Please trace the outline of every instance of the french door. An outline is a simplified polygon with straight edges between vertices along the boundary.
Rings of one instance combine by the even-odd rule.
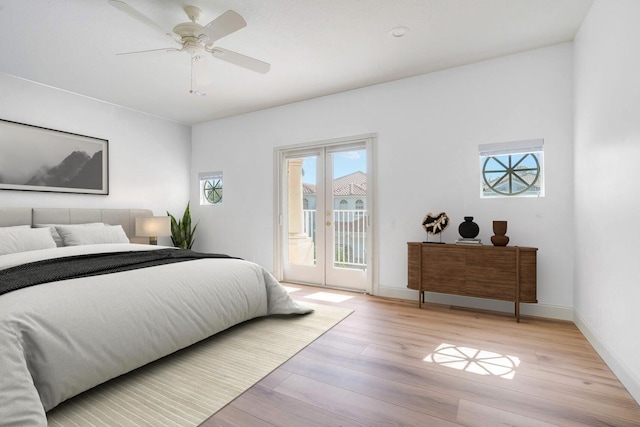
[[[371,205],[369,170],[371,162],[371,137],[280,151],[280,176],[280,255],[283,281],[363,291],[370,291],[371,229],[370,225]]]

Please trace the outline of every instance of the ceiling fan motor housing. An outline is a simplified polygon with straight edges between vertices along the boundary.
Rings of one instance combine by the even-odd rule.
[[[201,33],[202,26],[196,23],[190,22],[178,24],[172,30],[181,37],[183,44],[183,50],[192,53],[199,53],[204,49],[204,45],[207,41],[208,37]]]
[[[177,34],[182,37],[192,37],[196,38],[200,34],[203,27],[199,24],[191,22],[182,23],[178,24],[173,28],[173,32]]]

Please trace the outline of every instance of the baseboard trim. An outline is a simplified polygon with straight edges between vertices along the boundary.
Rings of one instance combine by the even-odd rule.
[[[615,356],[615,352],[610,349],[606,344],[599,339],[597,334],[577,311],[574,311],[574,322],[578,328],[607,365],[629,392],[639,405],[640,403],[640,379],[634,376],[624,363]]]
[[[433,303],[458,306],[479,309],[510,313],[514,313],[514,303],[509,302],[453,295],[426,292],[426,301]],[[527,315],[546,318],[569,321],[574,321],[574,313],[572,307],[566,307],[541,304],[529,304],[521,303],[521,315]],[[397,288],[393,287],[378,286],[378,296],[403,299],[418,301],[418,292],[414,290]]]

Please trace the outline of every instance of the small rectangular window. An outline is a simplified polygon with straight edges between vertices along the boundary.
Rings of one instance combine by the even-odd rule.
[[[544,197],[543,139],[533,139],[535,140],[516,141],[501,143],[485,144],[479,145],[480,167],[480,188],[481,198],[510,197]]]
[[[199,176],[200,200],[200,205],[216,205],[222,203],[223,189],[223,174],[220,170],[219,172],[214,172],[200,173]]]

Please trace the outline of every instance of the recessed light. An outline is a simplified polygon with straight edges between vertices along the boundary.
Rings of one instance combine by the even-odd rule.
[[[410,28],[403,26],[399,26],[394,28],[389,31],[389,34],[396,38],[400,38],[406,35],[410,30]]]

